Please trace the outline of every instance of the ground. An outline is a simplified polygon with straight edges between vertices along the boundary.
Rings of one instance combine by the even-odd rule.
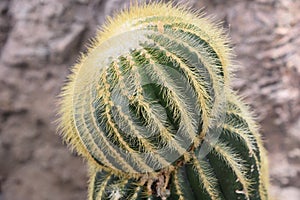
[[[96,32],[107,16],[112,16],[116,10],[129,5],[129,0],[51,0],[0,0],[0,200],[44,200],[51,199],[62,200],[85,199],[86,195],[87,170],[83,160],[69,151],[56,133],[56,109],[57,96],[70,68],[77,61],[80,51],[84,52],[88,41]],[[300,54],[299,50],[300,42],[300,1],[296,0],[192,0],[188,2],[192,8],[203,11],[221,21],[229,36],[235,53],[234,64],[236,69],[233,87],[245,96],[246,100],[257,115],[257,120],[261,126],[261,132],[264,138],[270,161],[271,193],[274,199],[300,200],[300,194]]]

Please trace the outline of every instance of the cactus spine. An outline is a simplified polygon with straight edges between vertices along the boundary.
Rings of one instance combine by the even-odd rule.
[[[67,84],[62,90],[59,121],[64,141],[88,161],[90,171],[89,200],[112,199],[178,199],[182,200],[203,199],[267,199],[268,175],[266,165],[266,155],[258,132],[248,110],[229,86],[230,76],[228,68],[230,64],[230,50],[227,46],[227,40],[221,29],[199,14],[191,13],[184,7],[174,7],[169,4],[153,3],[149,5],[133,6],[109,21],[93,42],[88,52],[74,68]]]

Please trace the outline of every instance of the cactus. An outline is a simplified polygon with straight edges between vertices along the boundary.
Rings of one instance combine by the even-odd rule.
[[[262,142],[256,126],[248,109],[230,88],[230,75],[231,51],[223,30],[199,13],[192,13],[185,7],[159,3],[152,3],[148,5],[133,5],[129,10],[125,10],[113,19],[108,18],[108,23],[92,42],[87,54],[82,56],[78,64],[74,66],[71,74],[61,92],[59,126],[64,140],[70,147],[87,160],[89,167],[89,200],[112,199],[177,199],[184,200],[200,199],[268,199],[268,183],[267,160]]]

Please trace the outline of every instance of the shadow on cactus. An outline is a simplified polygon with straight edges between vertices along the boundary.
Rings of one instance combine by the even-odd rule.
[[[179,200],[226,199],[230,200],[239,199],[268,199],[267,192],[268,185],[267,160],[260,136],[247,108],[230,88],[230,75],[229,71],[231,51],[223,31],[209,19],[204,18],[201,14],[190,12],[187,8],[168,4],[154,4],[133,6],[111,19],[97,35],[90,46],[88,53],[81,58],[79,63],[74,66],[67,83],[62,90],[60,101],[60,127],[64,141],[73,149],[86,159],[90,168],[89,200],[114,199],[164,199]]]

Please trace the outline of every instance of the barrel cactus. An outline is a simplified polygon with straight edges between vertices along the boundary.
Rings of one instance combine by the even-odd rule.
[[[62,90],[60,101],[60,113],[59,124],[63,139],[70,147],[87,160],[89,168],[89,200],[114,199],[178,199],[182,200],[221,199],[268,199],[268,183],[267,160],[262,142],[256,126],[247,107],[230,87],[231,50],[223,30],[211,20],[198,13],[191,12],[185,7],[159,3],[152,3],[147,5],[132,5],[130,9],[124,11],[108,21],[92,42],[88,51],[73,68],[72,72]]]

